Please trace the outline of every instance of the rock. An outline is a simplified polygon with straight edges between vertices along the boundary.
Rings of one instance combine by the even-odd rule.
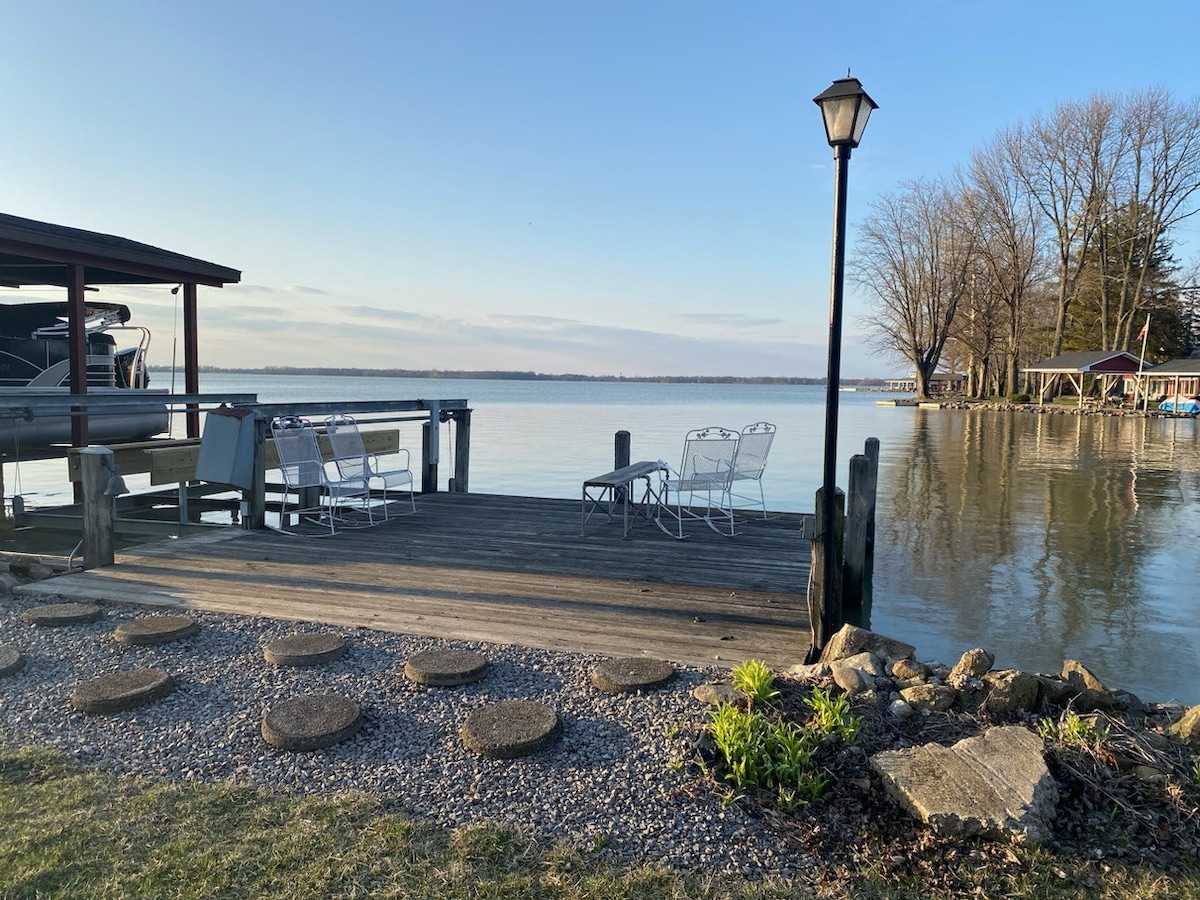
[[[562,732],[561,722],[554,708],[536,701],[511,699],[494,702],[479,708],[469,714],[459,729],[460,738],[468,749],[490,757],[506,759],[529,755],[546,747],[558,740]]]
[[[675,677],[675,668],[668,662],[647,657],[629,657],[606,660],[598,665],[592,670],[590,678],[592,685],[600,690],[611,693],[619,693],[653,689],[664,685]]]
[[[446,648],[436,648],[409,655],[402,670],[408,679],[419,684],[442,687],[459,686],[480,681],[486,676],[489,664],[485,656],[475,651]]]
[[[957,696],[957,691],[947,685],[926,684],[900,690],[901,698],[909,704],[916,712],[923,713],[948,710],[953,704]]]
[[[819,662],[828,663],[868,650],[885,659],[897,659],[911,656],[916,649],[911,645],[847,624],[834,634],[823,650]]]
[[[951,670],[947,678],[948,683],[958,688],[958,682],[971,678],[979,679],[990,670],[994,662],[994,655],[981,648],[975,648],[963,654],[959,661]]]
[[[887,791],[912,815],[930,826],[939,835],[956,838],[984,837],[1011,838],[1040,843],[1051,839],[1057,800],[1057,788],[1042,756],[1042,739],[1020,725],[993,728],[979,736],[965,739],[948,748],[934,743],[906,750],[881,752],[870,758],[871,767],[880,775]]]
[[[786,674],[793,678],[804,681],[813,681],[821,679],[830,674],[830,666],[820,663],[810,665],[800,664],[794,665],[787,670]]]
[[[1109,693],[1109,689],[1092,673],[1082,664],[1075,660],[1066,660],[1062,668],[1061,677],[1072,685],[1076,691],[1081,692],[1088,689],[1101,693]]]
[[[873,677],[884,677],[887,673],[874,653],[865,651],[836,661],[832,664],[832,668],[843,667],[856,668],[866,675]]]
[[[1133,770],[1136,777],[1142,782],[1149,783],[1166,784],[1168,781],[1168,775],[1160,770],[1148,765],[1136,765]]]
[[[1105,712],[1114,712],[1118,707],[1117,698],[1110,692],[1084,688],[1077,693],[1072,702],[1076,710],[1085,713],[1100,711]]]
[[[989,689],[982,707],[990,714],[1002,716],[1010,716],[1019,712],[1032,710],[1036,708],[1039,696],[1039,682],[1034,676],[1016,669],[987,672],[982,679]]]
[[[896,699],[891,702],[888,707],[888,711],[894,718],[905,719],[911,716],[914,712],[913,708],[909,703],[902,699]]]
[[[860,670],[850,666],[834,666],[831,673],[834,681],[847,695],[852,696],[872,688],[873,684],[868,682],[867,676]]]
[[[1181,719],[1169,726],[1167,730],[1170,735],[1186,743],[1194,749],[1200,752],[1200,704],[1190,708]]]
[[[359,731],[362,721],[361,706],[351,699],[335,695],[306,695],[281,702],[265,711],[261,724],[263,740],[277,748],[290,751],[307,751],[326,748],[349,738]]]
[[[903,658],[894,661],[890,669],[892,677],[904,681],[923,682],[929,677],[930,671],[929,667],[910,658]]]
[[[8,645],[0,644],[0,677],[2,677],[19,672],[24,666],[25,662],[25,658],[16,647]]]
[[[1056,676],[1039,674],[1035,676],[1039,683],[1040,700],[1043,705],[1056,706],[1066,703],[1076,692],[1070,682]]]
[[[747,696],[731,684],[726,682],[704,683],[693,689],[692,696],[699,701],[714,706],[729,704],[745,709],[749,707],[749,700]]]
[[[92,679],[79,685],[71,695],[70,700],[72,707],[82,712],[90,714],[110,713],[128,710],[144,705],[167,695],[174,691],[176,684],[168,673],[153,667],[115,672]]]

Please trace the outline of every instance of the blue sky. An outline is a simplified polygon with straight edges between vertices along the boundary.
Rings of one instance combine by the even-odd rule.
[[[92,2],[2,0],[0,86],[9,125],[0,144],[0,212],[119,235],[242,270],[242,285],[200,292],[201,360],[211,365],[356,365],[377,368],[505,369],[587,373],[824,376],[827,351],[833,160],[812,98],[849,68],[880,105],[850,166],[850,236],[874,199],[910,179],[948,174],[1000,129],[1098,91],[1124,92],[1159,84],[1186,98],[1200,90],[1195,50],[1200,4],[1171,0],[1146,9],[1112,2],[776,2],[507,0],[500,2]],[[151,362],[169,365],[175,311],[167,288],[104,292],[156,332]],[[879,378],[906,368],[863,347],[860,297],[847,297],[843,376]],[[0,291],[0,303],[36,298],[38,291]]]

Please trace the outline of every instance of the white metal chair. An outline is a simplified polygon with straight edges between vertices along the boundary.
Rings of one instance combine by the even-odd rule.
[[[735,532],[730,488],[740,436],[738,432],[715,426],[687,432],[680,469],[666,471],[661,482],[655,521],[663,531],[678,539],[684,538],[683,524],[686,519],[702,520],[715,531],[731,537]],[[662,522],[665,515],[671,522],[670,528]]]
[[[765,422],[757,422],[742,429],[734,465],[730,498],[733,509],[748,509],[760,506],[764,520],[767,516],[761,478],[766,465],[769,452],[777,429],[773,424]],[[738,494],[733,490],[738,487],[738,482],[752,482],[757,485],[760,495],[757,501],[750,495]]]
[[[333,452],[333,460],[341,477],[347,480],[361,479],[367,481],[368,487],[375,485],[382,487],[384,519],[389,519],[388,490],[407,487],[411,511],[415,512],[414,478],[410,468],[410,455],[408,449],[400,448],[395,455],[403,457],[402,468],[382,468],[379,457],[366,452],[360,431],[354,419],[347,415],[336,415],[325,418],[325,427]]]
[[[281,507],[279,530],[287,533],[293,515],[299,519],[308,518],[328,527],[330,535],[336,533],[338,523],[355,524],[342,516],[342,507],[350,501],[365,513],[368,525],[374,522],[369,502],[369,488],[364,478],[331,478],[322,457],[316,433],[309,421],[296,416],[284,416],[272,421],[271,430],[285,489]],[[289,512],[288,499],[294,493],[297,505]]]

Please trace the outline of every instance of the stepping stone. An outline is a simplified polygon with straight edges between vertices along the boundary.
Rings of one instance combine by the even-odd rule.
[[[415,683],[433,686],[458,686],[478,681],[485,677],[489,662],[482,654],[469,650],[435,649],[417,653],[407,658],[404,667],[404,675]]]
[[[142,668],[134,670],[115,672],[84,682],[71,694],[70,703],[76,710],[91,714],[118,712],[144,705],[169,694],[175,689],[175,682],[169,674],[156,668]]]
[[[563,732],[561,722],[555,710],[543,703],[526,700],[504,700],[475,709],[460,726],[459,733],[464,745],[469,749],[493,758],[513,758],[532,754],[557,741]]]
[[[327,633],[298,633],[274,640],[264,646],[263,653],[267,662],[275,665],[288,666],[313,666],[331,662],[344,656],[348,649],[348,642],[342,635]]]
[[[101,610],[98,605],[86,603],[63,603],[36,607],[25,611],[21,616],[22,620],[28,624],[51,627],[91,623],[100,619]]]
[[[598,689],[611,693],[620,693],[657,688],[670,681],[675,676],[675,670],[671,664],[664,661],[643,657],[609,659],[594,668],[591,674],[591,683]]]
[[[334,695],[306,695],[276,704],[264,712],[261,729],[264,740],[276,748],[292,751],[305,751],[325,748],[345,740],[357,733],[361,726],[361,707],[356,701]]]
[[[25,663],[23,655],[14,647],[7,645],[0,645],[0,677],[2,677],[14,674],[22,669]]]
[[[116,628],[113,637],[117,642],[128,645],[157,645],[193,636],[199,631],[200,627],[198,623],[186,616],[152,616],[138,619],[124,623]]]

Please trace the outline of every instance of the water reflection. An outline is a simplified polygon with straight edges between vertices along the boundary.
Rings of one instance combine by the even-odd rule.
[[[1200,650],[1198,633],[1200,568],[1200,459],[1195,421],[939,410],[917,412],[907,444],[886,448],[881,467],[873,627],[916,643],[920,654],[953,662],[964,649],[982,645],[997,654],[997,665],[1056,671],[1064,658],[1080,658],[1111,684],[1144,694],[1146,699],[1200,702],[1195,666]]]

